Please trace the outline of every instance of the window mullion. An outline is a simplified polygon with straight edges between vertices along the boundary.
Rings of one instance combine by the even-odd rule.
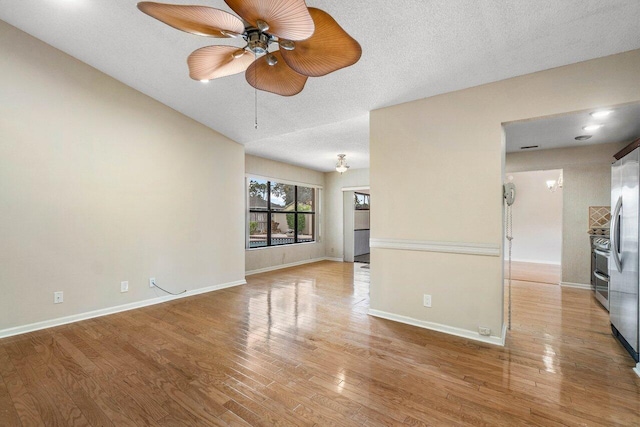
[[[298,213],[297,215],[298,201],[297,199],[298,195],[297,186],[294,186],[294,214],[293,212],[294,218],[294,243],[298,243]]]
[[[272,230],[271,229],[272,219],[270,193],[271,195],[271,182],[267,180],[267,246],[271,246],[272,239],[271,238],[271,234]]]

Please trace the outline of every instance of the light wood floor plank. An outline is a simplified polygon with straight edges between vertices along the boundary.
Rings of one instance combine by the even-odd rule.
[[[0,340],[0,425],[58,425],[241,426],[388,426],[457,425],[462,426],[573,425],[640,426],[640,379],[632,373],[633,361],[610,333],[607,314],[588,291],[537,283],[552,280],[553,269],[520,268],[520,280],[513,280],[513,323],[504,348],[367,316],[369,272],[347,263],[323,262],[250,276],[247,285]]]

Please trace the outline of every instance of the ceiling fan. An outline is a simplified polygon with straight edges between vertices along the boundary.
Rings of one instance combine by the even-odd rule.
[[[243,47],[220,45],[208,46],[195,50],[188,58],[189,76],[196,80],[205,81],[246,71],[246,80],[254,88],[284,96],[296,95],[304,88],[308,77],[319,77],[354,64],[360,59],[362,52],[359,43],[343,30],[328,13],[316,8],[307,7],[304,0],[225,0],[226,4],[243,19],[237,17],[222,10],[204,6],[176,5],[140,1],[137,6],[143,12],[177,29],[193,34],[217,38],[243,38],[247,44]],[[278,50],[271,49],[274,45],[279,46]]]

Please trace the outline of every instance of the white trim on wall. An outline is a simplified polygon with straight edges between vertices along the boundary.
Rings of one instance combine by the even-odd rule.
[[[560,282],[560,286],[564,287],[582,289],[590,290],[592,289],[590,284],[586,284],[567,282]]]
[[[343,262],[342,258],[321,257],[317,258],[308,259],[290,263],[276,265],[254,270],[246,271],[244,276],[247,276],[278,270],[298,266],[306,264],[314,263],[322,261],[328,261]]]
[[[500,256],[500,248],[499,244],[485,243],[449,242],[408,240],[401,239],[371,238],[370,243],[371,248],[433,252],[486,256]]]
[[[351,191],[366,190],[370,190],[370,186],[352,186],[350,187],[344,187],[340,190],[344,192]]]
[[[552,265],[557,266],[561,266],[561,262],[551,262],[543,260],[539,260],[521,259],[512,259],[513,262],[518,262],[535,264]],[[505,256],[504,261],[506,262],[509,260]]]
[[[34,323],[26,325],[0,330],[0,339],[12,336],[76,322],[93,318],[99,317],[162,303],[174,300],[197,295],[246,284],[246,279],[193,290],[177,295],[169,295],[102,309],[58,318]]]
[[[369,309],[368,314],[372,316],[381,318],[418,327],[444,333],[499,346],[504,346],[506,338],[506,325],[503,324],[501,336],[485,336],[481,335],[477,332],[436,323],[413,318],[386,312],[373,309]]]

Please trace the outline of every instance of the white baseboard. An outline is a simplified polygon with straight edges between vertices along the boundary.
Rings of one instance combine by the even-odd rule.
[[[174,300],[201,294],[246,284],[246,280],[239,280],[218,285],[192,290],[179,295],[169,295],[140,301],[73,315],[58,318],[29,324],[21,326],[0,330],[0,339],[12,336],[26,333],[80,321],[112,314],[144,307],[158,304]]]
[[[505,323],[503,323],[502,330],[501,341],[501,345],[504,346],[505,346],[506,342],[507,328],[507,324]]]
[[[633,370],[640,378],[640,363],[638,363],[637,362],[636,367],[633,368]]]
[[[540,260],[522,259],[518,259],[512,258],[512,262],[517,262],[535,264],[540,264],[557,266],[561,266],[561,262],[556,262]],[[504,261],[508,263],[508,258],[505,258]]]
[[[344,261],[340,258],[319,257],[319,258],[308,259],[290,263],[277,265],[248,271],[245,272],[245,276],[248,276],[277,270],[287,268],[298,266],[306,264],[318,262],[327,260],[332,261],[336,261],[340,262]]]
[[[504,346],[506,338],[506,325],[502,326],[501,336],[485,336],[481,335],[477,332],[473,331],[421,320],[373,309],[369,309],[368,314],[372,316],[394,321],[431,330],[461,337],[499,346]]]
[[[560,282],[560,286],[565,287],[581,289],[590,290],[592,289],[590,284],[586,284],[567,282]]]

